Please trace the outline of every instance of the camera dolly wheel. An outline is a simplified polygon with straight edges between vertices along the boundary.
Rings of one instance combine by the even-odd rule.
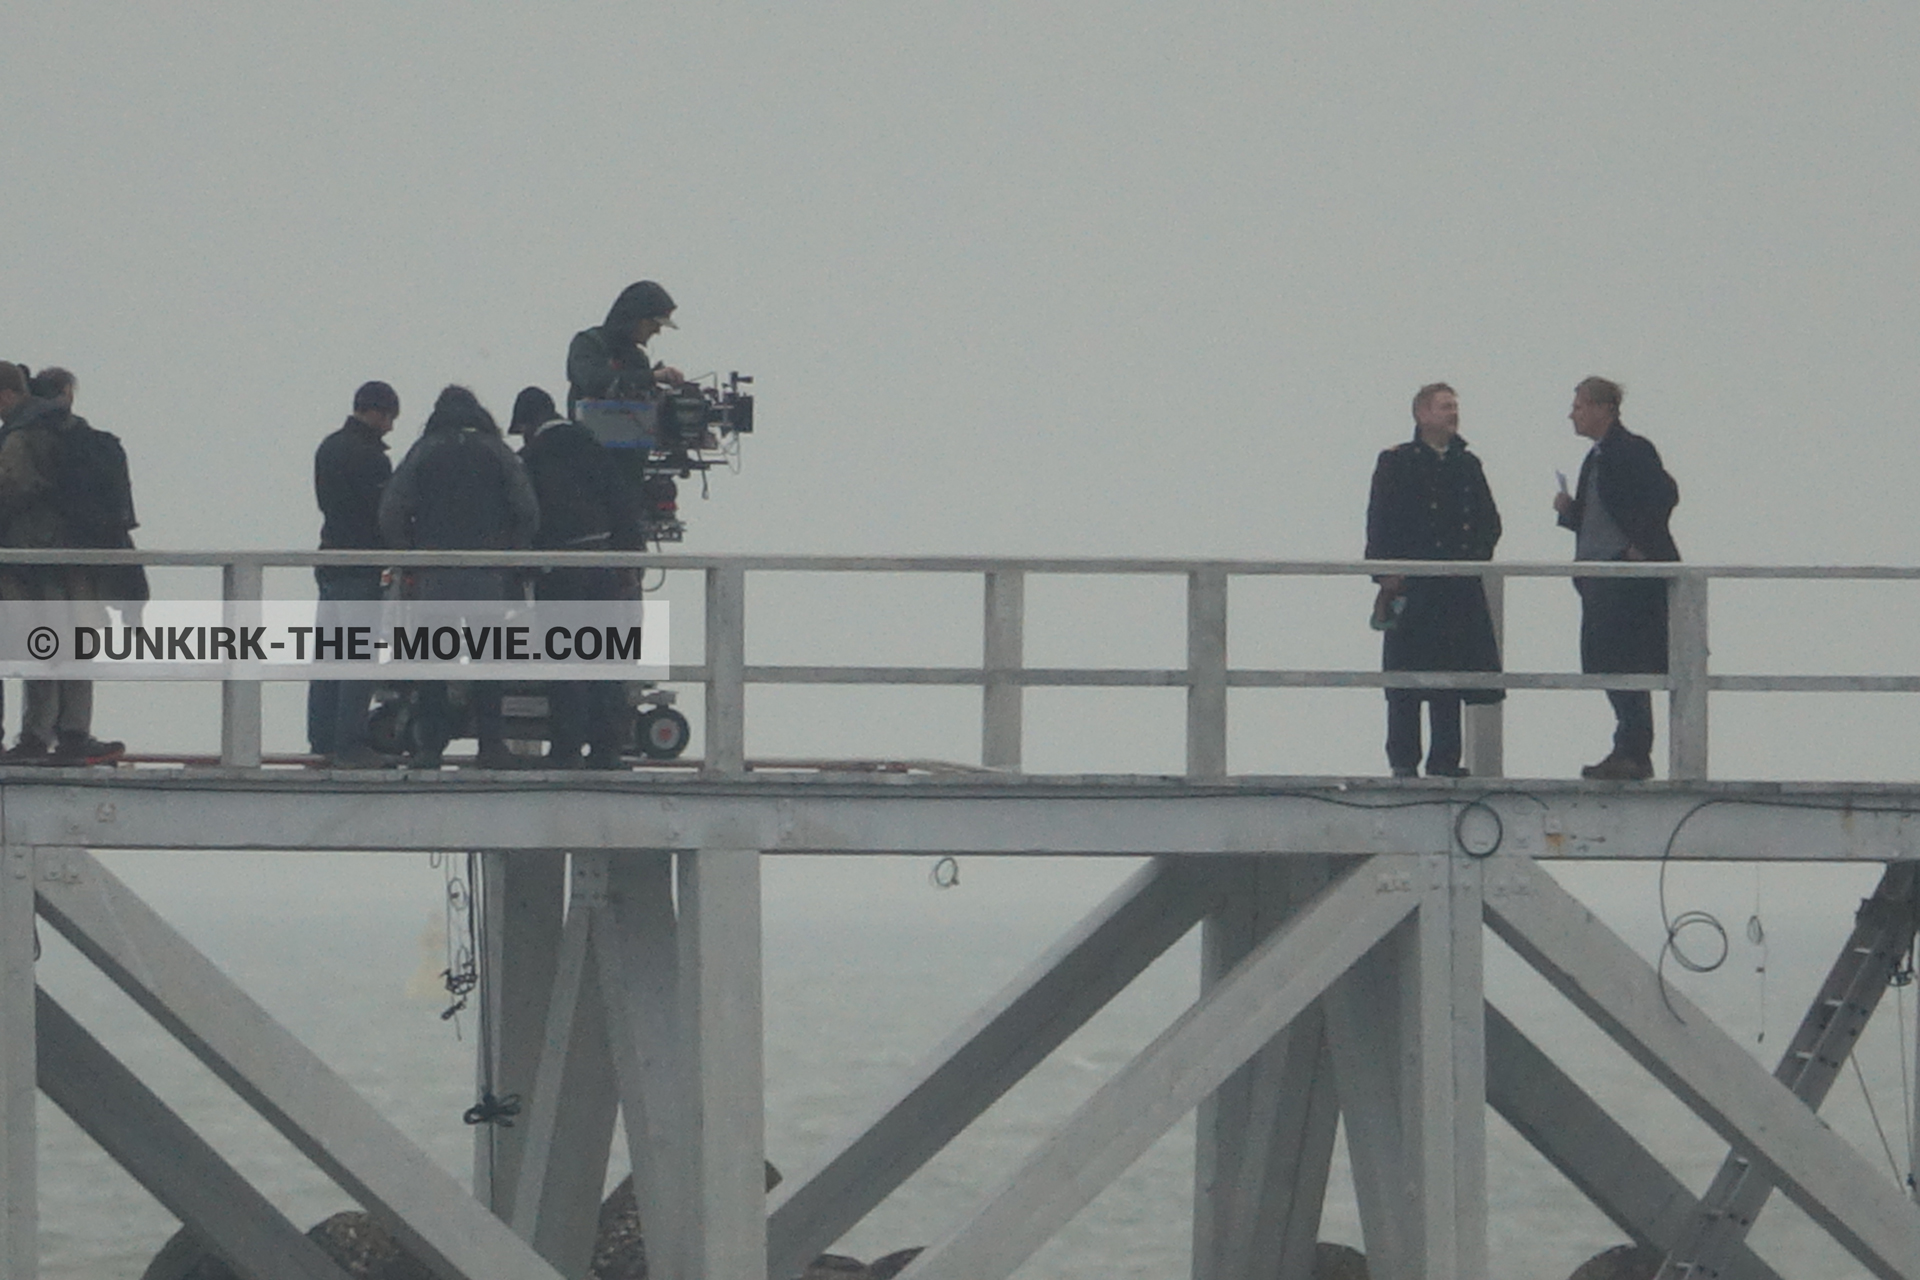
[[[675,759],[683,753],[690,741],[690,725],[686,718],[676,710],[665,706],[654,706],[641,714],[637,721],[637,743],[642,754],[651,759]]]
[[[418,731],[419,727],[411,696],[403,692],[374,705],[369,715],[368,725],[369,745],[376,751],[393,756],[409,755],[420,749]]]

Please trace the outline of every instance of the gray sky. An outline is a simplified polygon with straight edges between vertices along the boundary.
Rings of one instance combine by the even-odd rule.
[[[1412,387],[1448,377],[1510,520],[1503,558],[1561,558],[1568,548],[1544,516],[1553,471],[1579,459],[1563,418],[1572,382],[1596,370],[1627,382],[1626,419],[1659,442],[1686,491],[1677,530],[1690,559],[1913,561],[1920,541],[1905,508],[1908,378],[1916,363],[1916,8],[1904,3],[1293,5],[992,4],[326,5],[15,3],[0,78],[5,353],[80,371],[83,411],[129,440],[151,546],[310,546],[309,454],[364,377],[399,385],[409,437],[441,383],[466,380],[501,414],[524,382],[561,390],[564,346],[631,278],[659,277],[680,300],[682,328],[655,347],[688,371],[742,369],[759,375],[764,432],[696,520],[700,550],[1352,555],[1373,452],[1404,434]]]

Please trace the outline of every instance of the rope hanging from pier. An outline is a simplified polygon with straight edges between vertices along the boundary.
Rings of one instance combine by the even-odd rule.
[[[455,875],[449,855],[434,853],[430,864],[442,868],[445,875],[444,908],[447,966],[441,973],[443,984],[453,1002],[440,1014],[441,1021],[454,1021],[467,1004],[469,995],[480,985],[476,957],[477,931],[473,898],[473,855],[468,855],[467,880]],[[456,1038],[459,1038],[459,1024],[455,1021]]]
[[[521,1098],[519,1094],[510,1094],[501,1099],[489,1091],[484,1092],[479,1102],[463,1113],[463,1122],[471,1126],[490,1124],[505,1128],[513,1128],[513,1120],[521,1113]]]

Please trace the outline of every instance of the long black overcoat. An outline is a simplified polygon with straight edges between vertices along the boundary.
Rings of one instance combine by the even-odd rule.
[[[1501,534],[1501,520],[1479,460],[1457,435],[1442,452],[1424,445],[1416,439],[1380,453],[1373,477],[1368,510],[1366,554],[1367,559],[1445,560],[1490,560]],[[1406,580],[1406,609],[1384,636],[1383,669],[1389,671],[1501,671],[1501,660],[1483,587],[1479,577],[1411,577]],[[1465,700],[1473,704],[1500,701],[1505,690],[1464,690]]]

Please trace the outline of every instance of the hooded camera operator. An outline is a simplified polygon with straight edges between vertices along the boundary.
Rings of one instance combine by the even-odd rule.
[[[664,328],[678,328],[671,317],[676,305],[665,289],[653,280],[636,282],[622,291],[601,325],[578,332],[570,344],[567,361],[569,383],[568,410],[570,417],[582,399],[627,399],[641,397],[659,384],[678,386],[685,380],[678,369],[652,362],[644,346]]]

